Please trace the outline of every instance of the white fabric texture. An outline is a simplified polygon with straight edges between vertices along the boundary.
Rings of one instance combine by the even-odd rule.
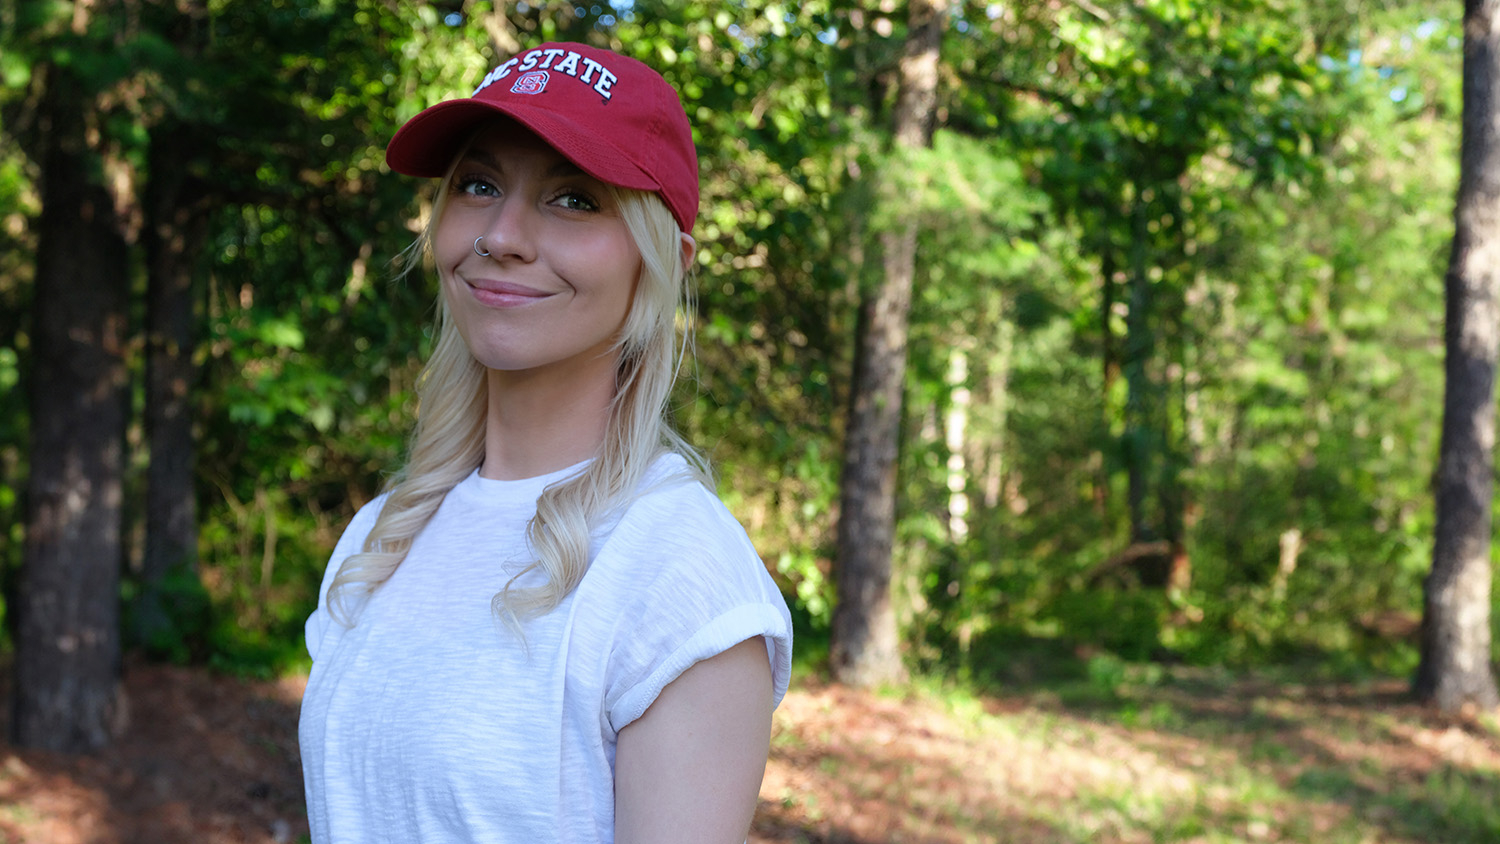
[[[327,590],[342,560],[359,550],[384,501],[377,499],[361,509],[341,538],[325,574],[318,608],[306,622],[307,646],[314,661],[303,703],[299,730],[312,842],[453,842],[612,842],[614,822],[613,770],[617,734],[649,708],[661,690],[690,666],[754,636],[765,636],[778,705],[790,678],[791,624],[787,606],[741,527],[709,489],[681,476],[686,465],[674,454],[655,465],[642,494],[593,535],[591,566],[575,591],[554,611],[524,623],[524,644],[491,612],[491,598],[531,560],[524,532],[542,490],[580,467],[521,481],[495,481],[472,475],[452,490],[392,577],[359,607],[356,625],[346,629],[327,613]],[[516,583],[533,585],[542,576],[532,571]]]

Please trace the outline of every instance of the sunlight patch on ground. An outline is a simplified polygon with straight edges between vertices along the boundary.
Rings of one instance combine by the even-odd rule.
[[[1334,690],[1350,702],[1227,689],[1179,694],[1165,688],[1148,691],[1159,727],[1122,723],[1117,713],[1077,711],[1022,701],[958,697],[958,703],[924,692],[895,700],[832,686],[812,684],[791,694],[778,712],[755,842],[1098,842],[1104,844],[1171,842],[1310,842],[1348,844],[1494,840],[1485,814],[1496,798],[1492,774],[1500,745],[1492,731],[1424,723],[1422,710],[1409,706],[1392,714],[1385,702],[1395,696]],[[1413,775],[1426,776],[1423,789],[1380,780],[1383,774],[1416,786]]]

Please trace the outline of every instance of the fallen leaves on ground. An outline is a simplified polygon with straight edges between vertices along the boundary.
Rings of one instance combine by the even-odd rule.
[[[1016,842],[1392,842],[1500,840],[1500,744],[1492,723],[1438,717],[1406,701],[1399,682],[1297,686],[1238,681],[1203,687],[1171,683],[1091,703],[1065,705],[1046,692],[989,697],[927,691],[881,694],[803,680],[790,692],[775,716],[773,743],[751,842],[829,844]],[[134,663],[125,674],[130,726],[113,746],[94,757],[69,757],[0,746],[0,844],[287,844],[307,839],[295,725],[305,678],[250,682],[201,670]]]

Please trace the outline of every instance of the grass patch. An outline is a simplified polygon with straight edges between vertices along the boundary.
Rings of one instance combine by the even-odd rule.
[[[1363,674],[1270,671],[1232,674],[1223,670],[1129,662],[1107,654],[1083,657],[1070,653],[1064,666],[1035,671],[1022,665],[1012,676],[1046,677],[1041,682],[958,682],[949,677],[917,677],[905,691],[883,690],[874,699],[935,708],[974,755],[969,765],[954,763],[964,779],[987,781],[994,796],[919,806],[915,790],[900,783],[920,777],[921,765],[890,769],[896,782],[876,794],[913,803],[904,810],[917,817],[948,817],[955,836],[913,840],[970,840],[956,831],[980,829],[978,819],[1001,831],[982,841],[1195,842],[1300,842],[1336,844],[1500,841],[1500,739],[1493,715],[1459,725],[1438,717],[1409,700],[1404,679]],[[839,773],[856,776],[861,767],[848,766]],[[1049,653],[1045,644],[1029,653]]]

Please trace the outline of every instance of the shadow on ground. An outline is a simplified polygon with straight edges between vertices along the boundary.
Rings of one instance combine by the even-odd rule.
[[[299,681],[251,682],[178,667],[130,664],[124,673],[128,726],[111,747],[93,757],[75,757],[0,746],[0,842],[34,844],[216,844],[220,842],[288,844],[306,836],[307,830],[296,729],[302,686]],[[5,717],[9,711],[9,682],[5,678]]]

